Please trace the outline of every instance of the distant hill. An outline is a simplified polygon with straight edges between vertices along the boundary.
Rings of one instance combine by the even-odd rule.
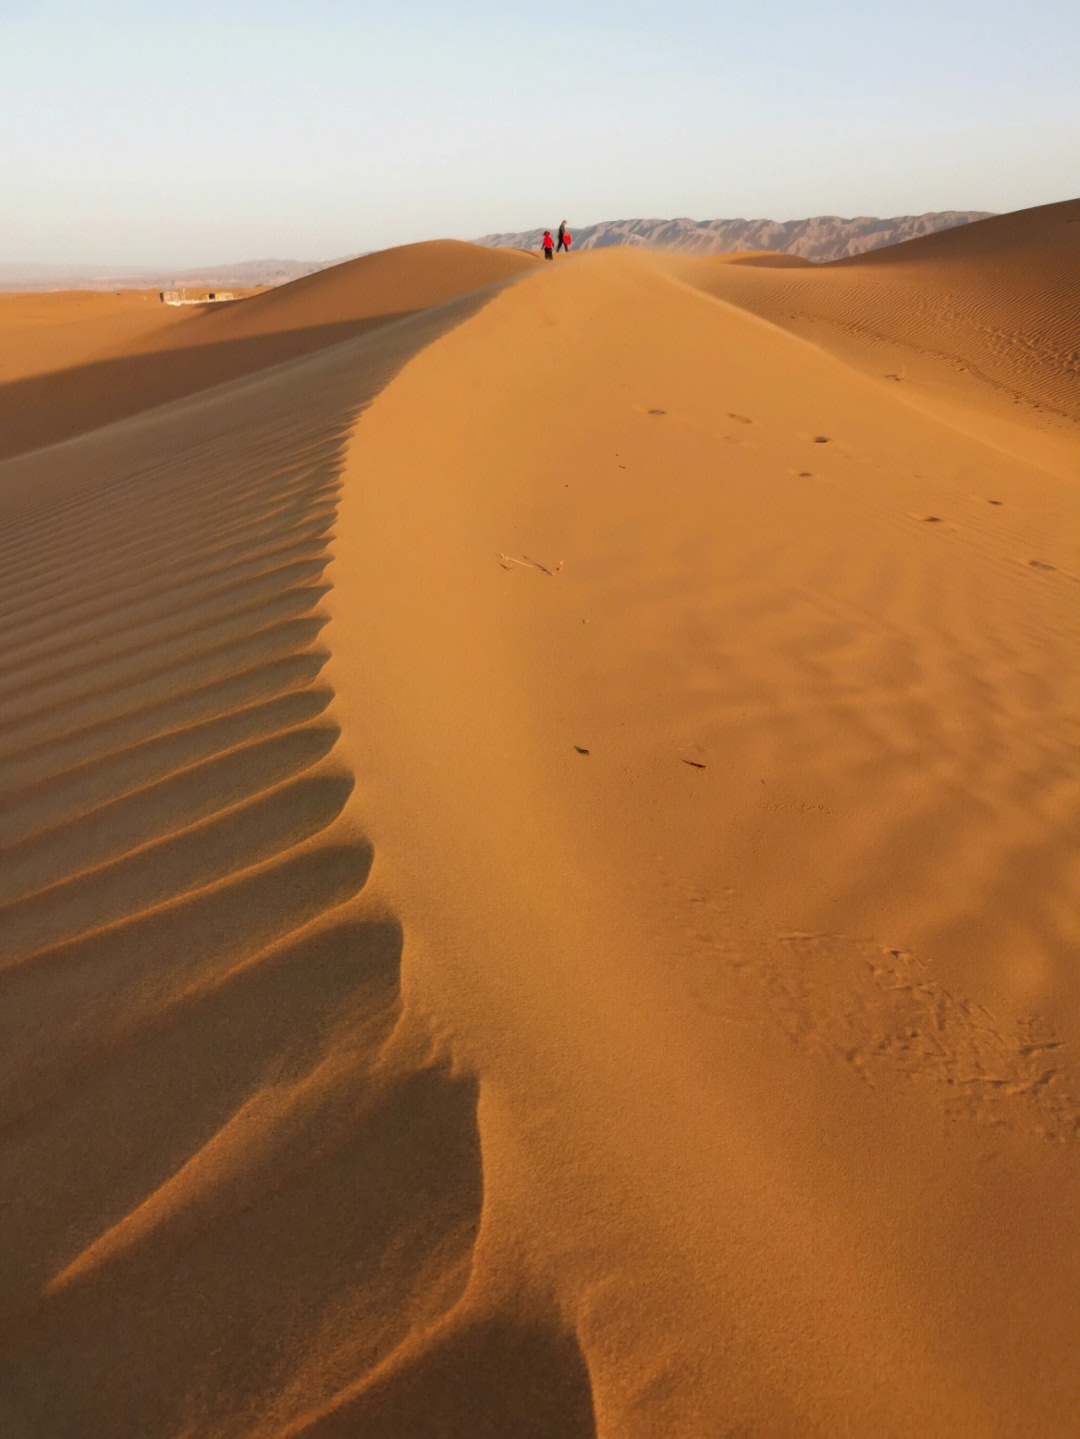
[[[740,219],[697,221],[688,218],[619,220],[571,229],[574,249],[579,250],[623,245],[639,245],[688,253],[726,253],[743,250],[764,250],[782,252],[821,262],[848,257],[988,217],[992,212],[949,212],[887,218],[822,216],[788,222]],[[524,232],[484,235],[479,244],[538,250],[542,228]]]
[[[322,270],[342,261],[300,261],[268,259],[237,263],[228,263],[181,270],[160,268],[109,270],[104,267],[0,264],[0,290],[15,291],[70,289],[104,290],[115,289],[160,289],[198,287],[247,289],[262,286],[276,286]]]

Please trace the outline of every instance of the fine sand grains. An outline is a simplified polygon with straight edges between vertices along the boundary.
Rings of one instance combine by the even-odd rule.
[[[1080,1404],[1080,1107],[1078,614],[1080,558],[1075,372],[1060,278],[1073,262],[1074,205],[1002,218],[844,267],[730,264],[602,252],[558,265],[451,243],[386,252],[217,310],[172,316],[109,310],[96,347],[61,305],[0,391],[0,1431],[23,1439],[100,1435],[608,1439],[717,1435],[1068,1436]]]
[[[1080,1377],[1071,1356],[1080,1270],[1077,1243],[1080,993],[1076,985],[1076,599],[1080,498],[1075,486],[909,404],[883,382],[670,275],[668,263],[614,252],[527,279],[413,359],[359,422],[348,456],[328,633],[343,743],[355,754],[360,802],[409,944],[405,979],[480,1078],[485,1201],[469,1294],[481,1306],[554,1291],[588,1363],[599,1432],[612,1435],[1066,1433]],[[1076,439],[1048,435],[1062,471]]]
[[[364,899],[372,846],[340,812],[353,786],[323,675],[326,579],[345,434],[358,408],[406,355],[464,313],[453,301],[370,342],[349,342],[258,379],[237,382],[4,465],[0,775],[3,791],[0,890],[0,1184],[4,1216],[0,1425],[10,1435],[275,1433],[356,1382],[451,1310],[465,1283],[483,1195],[474,1078],[451,1073],[423,1030],[401,1030],[401,926],[381,903]],[[521,1396],[532,1415],[545,1413],[551,1372],[576,1362],[561,1340],[507,1319],[457,1329],[448,1352],[421,1348],[416,1361],[452,1399],[455,1353],[474,1352],[477,1373],[506,1355],[546,1389]],[[510,1395],[490,1432],[528,1432]],[[370,1433],[395,1391],[392,1377],[376,1389]],[[441,1424],[439,1406],[425,1390],[423,1423]]]

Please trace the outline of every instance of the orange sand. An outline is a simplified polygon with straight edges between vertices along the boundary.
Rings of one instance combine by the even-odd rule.
[[[826,268],[596,251],[556,263],[449,242],[385,252],[218,309],[174,312],[127,296],[0,300],[7,359],[0,415],[0,1170],[0,1431],[15,1436],[534,1436],[1071,1435],[1080,1398],[1080,1129],[1079,907],[1080,362],[1071,318],[1080,253],[1080,201],[996,219]]]

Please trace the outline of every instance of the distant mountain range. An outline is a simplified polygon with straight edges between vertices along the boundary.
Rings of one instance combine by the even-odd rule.
[[[572,229],[574,250],[634,245],[691,253],[728,253],[741,250],[761,250],[783,252],[820,262],[843,258],[988,217],[992,212],[947,212],[889,218],[822,216],[794,221],[750,220],[635,219],[612,221]],[[279,285],[339,264],[351,256],[329,261],[259,260],[178,270],[157,269],[109,271],[103,267],[0,264],[0,290],[111,289],[160,289],[201,286],[242,289]],[[539,229],[482,236],[476,243],[537,251],[543,231]]]
[[[992,212],[949,212],[887,218],[822,216],[787,222],[739,219],[700,221],[689,219],[641,219],[610,221],[578,229],[570,225],[575,251],[623,245],[637,245],[687,253],[726,253],[751,250],[784,252],[818,262],[840,259],[988,217]],[[480,239],[480,244],[538,250],[543,231],[539,230],[489,235]]]

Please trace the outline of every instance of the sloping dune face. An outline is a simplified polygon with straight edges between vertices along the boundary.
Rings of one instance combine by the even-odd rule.
[[[734,270],[707,259],[677,262],[677,272],[719,298],[738,304],[805,338],[896,388],[904,399],[946,419],[977,427],[988,442],[1010,444],[1022,453],[1030,453],[1032,418],[1070,434],[1080,417],[1080,330],[1076,319],[1080,280],[1080,199],[993,218],[832,264],[800,270],[780,278],[743,267]]]
[[[520,1436],[1069,1434],[1080,1397],[1073,1342],[1080,1316],[1080,986],[1076,981],[1078,457],[1066,348],[1047,338],[1044,376],[1016,403],[952,365],[924,370],[919,394],[877,373],[864,348],[806,342],[790,286],[815,285],[821,312],[877,317],[875,346],[911,350],[910,305],[884,301],[891,262],[808,270],[597,252],[557,264],[450,245],[388,253],[162,329],[80,371],[93,393],[132,361],[109,424],[38,447],[9,419],[3,493],[0,949],[0,1195],[4,1208],[0,1428],[13,1435]],[[1060,216],[1010,216],[1011,250],[942,236],[948,259],[918,261],[945,354],[1006,328]]]
[[[588,1362],[599,1432],[609,1435],[1066,1433],[1080,1382],[1071,1349],[1076,1324],[1080,994],[1076,981],[1076,643],[1080,542],[1075,435],[1028,425],[1066,480],[906,403],[902,391],[672,276],[670,264],[625,253],[581,257],[518,285],[411,361],[356,427],[347,464],[327,642],[345,743],[357,742],[358,796],[409,942],[409,984],[454,1035],[461,1059],[480,1076],[485,1205],[470,1294],[492,1308],[521,1293],[555,1293]],[[763,288],[803,271],[757,273]]]
[[[403,1019],[400,922],[367,888],[373,849],[362,828],[342,814],[353,785],[325,676],[326,573],[347,432],[357,412],[408,356],[479,303],[506,270],[465,263],[456,277],[440,252],[441,273],[377,339],[356,339],[3,465],[3,488],[0,950],[0,1183],[4,1214],[0,1428],[9,1435],[278,1433],[433,1328],[454,1308],[468,1276],[484,1195],[475,1076],[453,1070],[426,1027]],[[479,1368],[506,1352],[530,1375],[567,1372],[588,1417],[588,1385],[571,1341],[548,1324],[509,1321],[461,1330],[454,1342]],[[454,1369],[429,1345],[427,1423],[454,1401]],[[509,1391],[501,1419],[523,1434],[545,1408],[540,1395],[519,1427]],[[349,274],[336,278],[343,304],[356,290]]]

